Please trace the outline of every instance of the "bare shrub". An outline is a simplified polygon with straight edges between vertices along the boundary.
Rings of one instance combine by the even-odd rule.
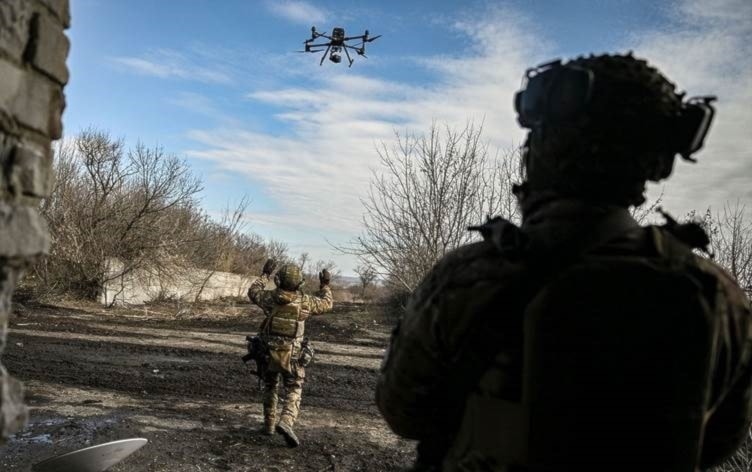
[[[246,260],[254,256],[263,257],[262,245],[254,246],[255,240],[248,238],[243,238],[243,218],[250,201],[244,196],[234,209],[226,208],[220,220],[215,222],[205,217],[205,223],[202,227],[203,234],[196,239],[191,256],[196,266],[206,269],[196,282],[194,302],[199,301],[208,282],[218,271],[231,272],[235,269],[244,270],[236,266],[236,260],[241,256],[239,243],[244,243],[243,248],[247,251]],[[245,262],[258,263],[257,259]]]
[[[199,179],[192,174],[188,164],[158,147],[149,148],[140,143],[127,150],[123,141],[97,129],[87,129],[74,139],[59,142],[56,151],[55,169],[56,181],[51,195],[42,202],[41,211],[48,221],[52,242],[49,256],[37,263],[33,273],[38,294],[67,294],[90,299],[98,298],[108,282],[120,280],[125,276],[136,274],[156,277],[163,286],[197,268],[206,270],[196,282],[199,297],[210,274],[219,271],[245,273],[260,266],[268,254],[284,255],[287,247],[277,242],[264,243],[258,236],[242,233],[242,220],[249,202],[244,198],[234,210],[228,209],[219,221],[212,220],[199,206],[196,196],[202,187]]]
[[[325,269],[329,271],[331,276],[331,282],[330,286],[334,290],[340,291],[339,277],[341,272],[333,261],[318,260],[310,264],[308,253],[303,253],[298,260],[303,262],[300,266],[305,278],[305,283],[302,290],[310,294],[318,291],[320,283],[319,278],[319,273]]]
[[[376,269],[369,264],[362,264],[355,268],[355,271],[358,276],[360,284],[360,291],[359,295],[362,300],[366,300],[366,292],[377,279],[378,277],[378,273]]]
[[[716,262],[723,266],[752,299],[752,222],[745,216],[746,208],[741,202],[737,201],[733,206],[727,202],[722,211],[714,219],[715,226],[711,231],[711,244]]]
[[[363,218],[364,232],[348,247],[339,249],[347,253],[356,255],[379,271],[394,289],[412,291],[437,261],[448,252],[478,237],[467,231],[467,227],[482,222],[487,216],[496,215],[515,221],[519,219],[517,203],[511,192],[512,183],[519,179],[519,156],[517,152],[489,156],[488,146],[482,139],[482,127],[469,123],[461,131],[434,123],[426,135],[404,134],[396,133],[396,141],[392,146],[382,143],[378,150],[381,165],[373,174],[368,195],[363,201],[365,212]]]
[[[266,259],[267,258],[271,258],[276,261],[285,262],[289,260],[290,258],[288,254],[289,250],[288,246],[284,243],[277,240],[271,239],[265,244],[266,255],[265,259],[259,263],[259,270],[260,272],[261,267]],[[254,271],[254,273],[258,272],[258,271]]]
[[[663,200],[664,193],[663,190],[659,196],[652,200],[646,200],[642,205],[630,208],[630,213],[637,223],[642,224],[654,223],[659,217],[660,219],[658,211],[661,207]]]
[[[147,264],[159,266],[184,241],[174,222],[176,213],[190,214],[196,204],[195,196],[201,189],[200,182],[192,176],[187,165],[176,157],[165,153],[161,147],[148,148],[141,144],[126,152],[123,140],[115,139],[102,131],[87,129],[71,142],[61,142],[58,147],[55,165],[56,183],[51,196],[43,201],[41,210],[49,223],[52,240],[50,255],[35,271],[46,287],[73,293],[89,298],[96,298],[108,280],[131,272]],[[108,258],[116,258],[123,263],[116,274],[111,274]]]
[[[697,222],[703,227],[710,237],[710,248],[714,261],[726,270],[737,282],[742,289],[752,298],[752,222],[747,214],[746,205],[737,200],[734,204],[728,202],[724,205],[723,210],[714,214],[709,207],[701,216],[694,210],[687,214],[686,219]]]

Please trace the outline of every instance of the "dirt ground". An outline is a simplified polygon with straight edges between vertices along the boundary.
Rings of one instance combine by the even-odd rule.
[[[316,348],[316,358],[306,373],[302,409],[296,431],[302,443],[298,449],[287,449],[281,436],[266,437],[257,432],[262,422],[259,383],[239,358],[245,353],[244,335],[254,333],[263,315],[248,304],[216,304],[190,310],[167,304],[144,308],[124,309],[67,303],[56,306],[15,304],[4,362],[10,371],[25,382],[30,409],[30,425],[0,449],[0,471],[29,470],[31,465],[54,455],[113,440],[135,437],[146,437],[150,442],[112,471],[394,471],[408,466],[414,458],[414,444],[394,436],[380,417],[373,400],[377,371],[391,327],[378,311],[355,305],[339,305],[334,312],[308,320],[306,329]]]

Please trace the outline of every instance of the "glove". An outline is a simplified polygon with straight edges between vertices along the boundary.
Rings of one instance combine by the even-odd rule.
[[[322,286],[327,285],[329,284],[331,280],[331,275],[330,273],[326,268],[319,273],[319,277],[320,283]]]
[[[269,258],[265,263],[262,270],[262,274],[265,275],[271,275],[275,269],[276,267],[276,261],[273,260],[275,259]]]

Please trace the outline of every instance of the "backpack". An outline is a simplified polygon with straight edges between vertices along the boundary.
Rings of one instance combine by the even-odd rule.
[[[687,247],[659,228],[650,228],[658,254],[653,257],[634,255],[586,255],[546,280],[524,310],[524,354],[521,401],[509,401],[478,390],[468,397],[461,427],[449,458],[449,470],[496,470],[511,465],[508,470],[557,471],[651,470],[693,472],[698,470],[709,392],[716,326],[721,318],[713,301],[714,286],[691,270],[691,253]]]

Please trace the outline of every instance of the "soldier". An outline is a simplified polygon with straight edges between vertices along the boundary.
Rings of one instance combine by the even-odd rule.
[[[419,441],[415,470],[552,471],[640,470],[695,471],[716,464],[733,453],[746,436],[752,419],[752,328],[749,299],[722,269],[698,253],[709,243],[700,225],[669,220],[667,225],[640,227],[627,209],[644,202],[645,183],[669,177],[677,153],[687,160],[700,148],[714,115],[710,97],[685,101],[671,82],[645,61],[629,54],[582,57],[563,63],[558,60],[528,71],[526,87],[514,97],[519,123],[530,130],[523,151],[524,182],[513,187],[523,214],[521,227],[497,217],[478,228],[484,240],[455,250],[437,264],[412,295],[400,324],[395,328],[377,385],[377,405],[394,432]]]
[[[261,276],[254,281],[248,291],[249,299],[264,310],[265,318],[260,327],[259,334],[266,347],[268,360],[261,374],[264,385],[263,405],[264,419],[263,433],[271,436],[275,431],[282,435],[289,447],[296,447],[300,444],[293,428],[299,412],[306,365],[310,362],[313,352],[304,335],[305,322],[311,315],[324,313],[331,310],[333,305],[332,291],[329,287],[330,273],[325,268],[319,275],[320,289],[316,296],[305,295],[300,290],[304,282],[304,278],[301,269],[293,264],[281,265],[274,278],[275,290],[264,290],[276,266],[275,260],[269,259],[264,265]],[[278,423],[277,416],[278,389],[281,377],[286,392],[281,413]]]

